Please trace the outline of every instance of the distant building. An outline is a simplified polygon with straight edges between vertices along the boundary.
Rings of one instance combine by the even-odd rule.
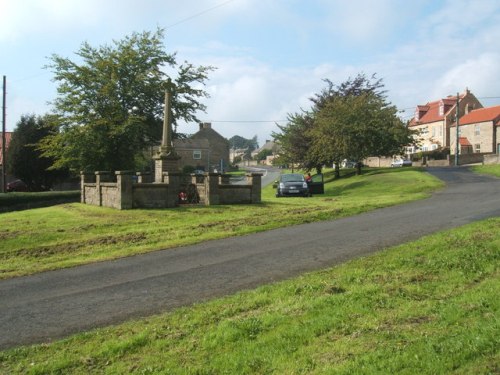
[[[272,164],[272,160],[274,159],[276,153],[277,147],[276,143],[270,140],[266,140],[266,141],[263,146],[255,150],[251,153],[252,158],[253,158],[258,155],[261,151],[266,150],[268,150],[272,152],[272,154],[266,157],[265,161],[261,161],[261,163],[268,165]]]
[[[481,153],[486,154],[491,153],[496,154],[500,154],[500,105],[498,106],[477,109],[469,112],[459,119],[459,154]],[[456,122],[451,125],[450,138],[450,150],[451,154],[455,154],[456,146]]]
[[[175,139],[173,142],[175,151],[181,158],[179,162],[181,168],[187,166],[191,166],[197,169],[209,172],[227,170],[230,161],[229,152],[230,145],[228,140],[222,136],[212,128],[211,123],[200,123],[198,132],[186,139]]]
[[[407,148],[407,153],[410,154],[422,151],[431,151],[440,148],[450,148],[450,128],[452,124],[456,122],[456,114],[457,96],[450,95],[444,98],[424,104],[426,105],[417,105],[414,117],[410,122],[409,127],[419,132],[415,137],[415,146]],[[467,114],[472,111],[483,107],[476,97],[467,89],[464,93],[460,94],[458,98],[459,108],[459,118]]]

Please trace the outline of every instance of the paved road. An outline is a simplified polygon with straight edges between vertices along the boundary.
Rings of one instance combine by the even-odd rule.
[[[133,317],[144,316],[256,286],[262,284],[295,276],[305,271],[324,268],[441,230],[458,226],[488,217],[500,216],[500,179],[475,175],[464,168],[441,168],[428,171],[447,182],[447,187],[425,200],[378,210],[353,217],[333,221],[300,225],[247,236],[207,242],[203,244],[156,252],[150,254],[8,280],[0,281],[0,349],[50,340],[95,327],[124,321]]]

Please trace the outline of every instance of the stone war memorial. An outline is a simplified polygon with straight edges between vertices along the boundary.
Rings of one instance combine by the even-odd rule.
[[[155,166],[154,181],[151,174],[131,171],[97,171],[93,173],[81,172],[81,203],[120,209],[147,208],[171,208],[183,203],[209,205],[238,204],[261,203],[261,173],[246,173],[246,184],[230,184],[229,175],[207,172],[202,175],[191,174],[187,175],[180,172],[179,162],[180,158],[174,149],[172,137],[172,122],[171,103],[172,91],[170,83],[165,94],[165,104],[162,139],[160,149],[154,157]]]

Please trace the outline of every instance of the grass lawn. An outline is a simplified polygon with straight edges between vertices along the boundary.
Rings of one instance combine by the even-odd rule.
[[[500,177],[500,164],[495,164],[493,165],[482,165],[472,166],[471,169],[472,170],[477,173],[485,174],[489,174],[498,177]]]
[[[500,219],[496,218],[437,234],[326,270],[310,273],[294,279],[277,283],[141,320],[77,335],[57,342],[0,352],[0,374],[86,374],[90,373],[185,374],[500,374],[500,301],[499,297]]]
[[[248,205],[204,206],[186,206],[170,209],[127,210],[122,211],[76,203],[23,211],[0,214],[0,279],[127,256],[162,249],[192,244],[208,240],[240,235],[296,224],[337,218],[427,197],[431,192],[443,186],[442,182],[417,168],[388,169],[369,169],[362,175],[333,180],[331,172],[326,174],[325,194],[307,198],[275,198],[271,185],[263,190],[261,204]]]

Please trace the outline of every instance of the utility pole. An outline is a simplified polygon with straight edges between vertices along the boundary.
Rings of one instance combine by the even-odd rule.
[[[459,164],[459,94],[457,91],[456,108],[456,141],[455,160],[455,166],[458,166]]]
[[[3,95],[2,118],[2,181],[1,192],[5,193],[6,191],[6,134],[6,77],[4,74],[3,79]]]

